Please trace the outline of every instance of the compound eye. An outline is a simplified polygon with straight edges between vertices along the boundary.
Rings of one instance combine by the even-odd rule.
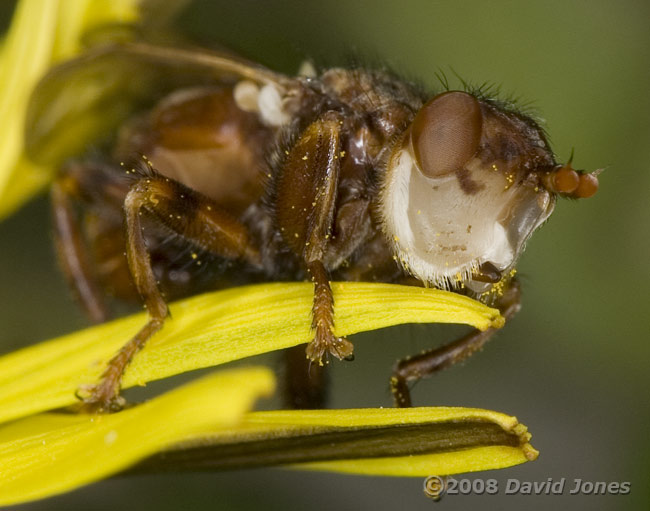
[[[415,117],[411,127],[411,141],[417,164],[424,175],[428,177],[440,177],[463,168],[466,164],[476,153],[479,145],[482,129],[482,116],[480,106],[476,98],[464,92],[454,91],[440,94],[423,106]]]

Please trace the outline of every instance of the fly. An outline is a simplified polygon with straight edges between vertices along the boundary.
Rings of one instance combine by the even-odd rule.
[[[110,361],[99,383],[83,389],[88,408],[110,411],[123,407],[119,384],[128,362],[165,323],[168,301],[208,289],[250,282],[310,279],[314,284],[312,323],[314,337],[305,350],[288,352],[290,405],[300,408],[322,406],[322,363],[330,357],[352,359],[353,343],[334,334],[335,309],[329,280],[371,281],[432,286],[468,295],[495,306],[509,319],[519,310],[520,294],[514,268],[528,238],[552,213],[557,197],[587,198],[598,189],[597,172],[587,173],[557,162],[541,127],[531,118],[478,90],[448,90],[431,94],[384,71],[334,68],[306,76],[288,77],[234,56],[199,50],[131,43],[100,48],[54,69],[38,86],[30,107],[27,145],[34,160],[61,160],[61,169],[51,191],[55,234],[61,266],[89,316],[96,322],[108,318],[106,295],[143,302],[150,316],[146,324]],[[459,340],[397,363],[390,381],[397,406],[411,406],[408,383],[466,358],[482,346],[495,331],[474,331]],[[95,111],[110,112],[114,133],[89,152],[90,141],[80,132],[74,154],[58,154],[59,141],[76,120]],[[74,109],[60,107],[83,81],[96,84],[97,93],[79,97]]]

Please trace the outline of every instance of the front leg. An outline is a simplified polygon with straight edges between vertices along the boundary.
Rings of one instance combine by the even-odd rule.
[[[149,320],[137,334],[111,359],[98,384],[81,388],[87,411],[118,411],[125,403],[119,395],[121,378],[127,366],[133,357],[155,333],[161,329],[169,310],[157,286],[143,232],[142,213],[146,212],[161,224],[203,250],[230,259],[243,259],[254,265],[259,265],[259,253],[252,245],[246,228],[211,200],[169,179],[155,174],[140,178],[131,188],[124,202],[124,209],[126,236],[126,252],[128,265],[136,287],[142,298],[149,315]]]
[[[408,407],[412,406],[409,383],[429,376],[438,371],[451,366],[466,359],[481,348],[496,332],[496,328],[489,328],[484,331],[475,330],[463,337],[440,347],[399,361],[395,367],[390,381],[392,393],[396,407]],[[518,281],[512,280],[496,304],[506,321],[512,318],[520,310],[520,287]]]
[[[334,303],[327,272],[322,262],[318,260],[308,263],[308,270],[314,285],[314,299],[312,311],[312,328],[315,332],[315,337],[308,345],[306,351],[307,358],[322,365],[323,356],[330,353],[339,359],[351,360],[353,356],[353,345],[346,339],[342,337],[337,337],[334,333],[333,309]]]
[[[289,246],[301,259],[314,284],[314,297],[312,317],[312,326],[316,335],[309,344],[306,352],[309,359],[320,364],[328,352],[340,359],[352,357],[353,347],[349,341],[334,334],[333,299],[327,268],[324,263],[327,249],[331,239],[340,169],[341,147],[340,133],[343,120],[339,113],[327,112],[303,131],[300,137],[288,153],[277,177],[275,209],[277,222],[284,239]]]

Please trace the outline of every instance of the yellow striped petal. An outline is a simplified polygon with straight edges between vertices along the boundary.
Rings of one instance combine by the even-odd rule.
[[[433,475],[447,475],[508,467],[536,459],[539,453],[528,443],[531,437],[526,427],[513,417],[489,410],[449,407],[423,408],[401,409],[287,410],[248,413],[236,429],[207,432],[188,437],[184,442],[145,461],[133,470],[141,472],[168,470],[214,470],[275,465],[288,465],[297,469],[321,470],[368,475],[422,477]]]
[[[235,288],[194,297],[170,305],[171,317],[162,329],[135,358],[124,376],[123,387],[127,388],[195,369],[222,364],[230,361],[297,345],[311,340],[310,323],[313,288],[312,283],[276,283]],[[132,316],[94,327],[0,357],[0,422],[45,410],[75,403],[74,393],[79,386],[97,381],[109,358],[137,332],[147,319],[145,313]],[[465,323],[481,329],[502,326],[503,320],[498,311],[469,298],[444,291],[407,286],[361,283],[333,283],[337,335],[347,335],[404,323]]]
[[[254,412],[242,415],[256,397],[268,394],[273,385],[272,376],[264,369],[248,369],[219,373],[136,407],[113,415],[77,415],[46,413],[25,418],[0,427],[0,465],[4,468],[0,482],[0,505],[21,503],[67,491],[125,470],[135,474],[165,471],[208,471],[266,466],[285,466],[296,469],[320,470],[369,475],[420,477],[461,473],[507,467],[535,459],[539,453],[528,443],[531,434],[513,417],[487,410],[458,408],[371,409]]]
[[[126,468],[135,462],[193,434],[208,430],[217,431],[235,426],[258,397],[269,395],[274,389],[274,377],[267,368],[249,368],[216,373],[180,388],[144,404],[110,415],[41,414],[0,426],[0,505],[8,505],[38,499],[64,492],[103,478]]]

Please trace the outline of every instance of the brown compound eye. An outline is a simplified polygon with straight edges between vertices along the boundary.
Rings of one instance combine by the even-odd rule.
[[[424,175],[428,177],[440,177],[463,168],[466,164],[475,154],[479,145],[482,129],[482,116],[480,106],[476,98],[464,92],[454,91],[440,94],[423,106],[415,117],[411,127],[411,141],[417,164]]]

